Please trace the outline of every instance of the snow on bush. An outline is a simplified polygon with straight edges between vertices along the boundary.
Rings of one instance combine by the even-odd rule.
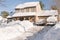
[[[45,34],[43,40],[60,40],[60,23],[58,23],[46,33],[46,36]]]

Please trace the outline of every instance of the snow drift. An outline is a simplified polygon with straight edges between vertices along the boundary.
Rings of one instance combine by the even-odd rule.
[[[30,22],[26,20],[25,21],[21,21],[17,20],[18,21],[14,21],[7,24],[6,23],[3,25],[4,24],[0,25],[1,26],[0,29],[0,40],[8,40],[13,39],[17,37],[20,37],[22,33],[23,34],[26,30],[28,30],[33,27],[33,23]]]

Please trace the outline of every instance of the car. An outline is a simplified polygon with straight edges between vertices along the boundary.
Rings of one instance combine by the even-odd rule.
[[[47,22],[46,25],[50,26],[54,26],[57,22],[57,17],[55,16],[51,16],[47,18]]]
[[[47,26],[53,26],[57,23],[51,23],[53,22],[50,23],[46,23]]]
[[[46,24],[46,23],[45,19],[40,19],[39,21],[34,23],[34,24],[38,26],[42,26]]]

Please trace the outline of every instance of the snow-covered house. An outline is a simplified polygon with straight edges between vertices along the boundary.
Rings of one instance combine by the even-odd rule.
[[[12,19],[17,20],[28,20],[36,22],[41,19],[45,19],[50,16],[54,15],[57,16],[58,14],[57,10],[42,10],[39,2],[28,2],[26,3],[20,4],[15,7],[15,12],[13,16],[12,15]]]

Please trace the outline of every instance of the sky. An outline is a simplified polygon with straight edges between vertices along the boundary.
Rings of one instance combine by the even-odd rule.
[[[9,11],[9,12],[14,11],[15,7],[20,4],[25,3],[25,2],[36,2],[36,1],[39,1],[39,0],[4,0],[4,2],[2,2],[2,4],[0,4],[0,13],[1,11]],[[50,6],[54,4],[54,2],[52,0],[40,0],[41,1],[43,2],[44,5],[44,9],[50,9]],[[3,6],[2,4],[4,4]],[[5,5],[5,6],[4,6]]]

